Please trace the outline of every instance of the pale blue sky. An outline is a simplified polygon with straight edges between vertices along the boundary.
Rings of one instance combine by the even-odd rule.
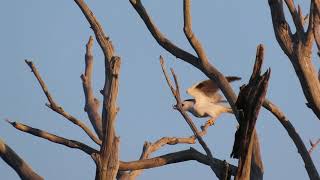
[[[0,81],[2,85],[0,96],[0,136],[42,176],[49,180],[62,179],[74,179],[85,180],[94,178],[95,170],[93,161],[85,154],[78,150],[68,148],[19,132],[3,121],[6,117],[68,138],[82,141],[96,147],[80,129],[45,107],[46,99],[33,75],[23,60],[30,59],[34,61],[54,98],[67,111],[87,123],[89,122],[83,110],[84,104],[80,75],[84,69],[84,56],[85,44],[92,32],[82,13],[73,1],[60,0],[52,1],[29,0],[25,1],[12,0],[4,2],[0,8],[0,20],[2,24],[0,31],[0,44],[1,54]],[[164,136],[190,136],[191,132],[181,116],[172,109],[174,100],[161,72],[158,57],[163,54],[168,67],[173,67],[179,77],[182,90],[205,78],[198,70],[170,55],[156,43],[135,11],[127,0],[86,0],[112,40],[118,55],[122,57],[122,64],[120,84],[119,105],[121,109],[117,121],[117,133],[121,139],[121,160],[127,161],[139,158],[144,141],[154,141]],[[236,0],[226,1],[192,1],[193,30],[202,42],[211,61],[217,68],[227,75],[237,75],[242,77],[243,81],[232,84],[236,92],[240,85],[248,81],[254,60],[257,44],[263,43],[266,49],[264,69],[271,66],[272,72],[267,96],[285,112],[309,148],[308,140],[319,138],[319,121],[305,105],[305,100],[298,80],[288,59],[283,53],[275,40],[267,1],[240,1]],[[257,123],[265,169],[265,179],[308,179],[303,163],[293,143],[278,121],[268,112],[263,109]],[[193,53],[182,31],[183,16],[182,11],[182,1],[162,0],[146,1],[142,2],[162,32],[178,45]],[[232,115],[223,115],[204,138],[216,157],[237,164],[228,157],[232,149],[236,121]],[[144,171],[138,179],[211,179],[214,175],[208,167],[195,162],[187,162]],[[103,56],[95,41],[94,51],[95,59],[94,87],[97,96],[102,99],[98,92],[103,86]],[[18,179],[17,174],[1,160],[0,165],[0,179],[13,180]],[[179,150],[188,149],[190,145],[166,146],[153,155],[159,155]],[[311,154],[315,164],[320,169],[320,148]],[[309,1],[301,1],[303,10],[307,12]],[[199,126],[206,120],[193,118]],[[314,62],[319,68],[319,59],[315,56]],[[201,151],[201,146],[191,145]]]

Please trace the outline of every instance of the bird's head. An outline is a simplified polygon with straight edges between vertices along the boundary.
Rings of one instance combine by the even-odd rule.
[[[195,100],[193,99],[186,99],[188,100],[184,100],[181,105],[182,106],[182,110],[184,111],[188,111],[194,106],[195,102]]]

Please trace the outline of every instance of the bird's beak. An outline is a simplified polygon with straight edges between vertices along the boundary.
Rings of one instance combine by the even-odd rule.
[[[173,109],[177,110],[175,109],[177,109],[177,105],[173,105]]]

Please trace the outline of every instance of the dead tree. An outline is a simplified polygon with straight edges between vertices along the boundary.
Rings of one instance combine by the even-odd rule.
[[[192,65],[217,84],[231,106],[240,127],[236,133],[232,156],[239,159],[237,167],[214,157],[210,149],[202,137],[207,133],[210,123],[205,123],[199,131],[186,112],[182,110],[179,84],[177,75],[171,70],[174,82],[172,83],[164,65],[164,60],[160,56],[160,63],[168,85],[176,101],[177,110],[189,126],[193,133],[190,137],[164,137],[154,142],[145,142],[139,160],[128,162],[121,161],[119,155],[119,138],[115,131],[116,116],[119,111],[117,104],[121,59],[115,52],[112,43],[95,16],[83,0],[74,0],[81,10],[91,27],[104,56],[105,82],[101,92],[103,98],[101,111],[99,100],[94,96],[92,84],[93,60],[92,46],[94,40],[91,36],[86,46],[85,63],[85,71],[81,76],[85,98],[85,111],[93,127],[94,132],[84,123],[64,110],[53,98],[47,86],[41,77],[33,62],[26,60],[27,64],[35,76],[48,100],[48,107],[82,129],[99,147],[99,149],[93,148],[82,142],[65,138],[57,135],[16,122],[8,121],[13,127],[23,132],[72,148],[78,149],[90,156],[96,165],[96,180],[126,179],[134,179],[146,169],[193,160],[209,166],[214,174],[220,179],[230,179],[232,175],[237,179],[245,180],[249,179],[258,180],[263,179],[263,164],[261,158],[259,141],[255,126],[261,106],[269,110],[279,121],[284,127],[295,144],[303,160],[310,179],[316,180],[320,178],[307,149],[300,137],[290,122],[276,105],[265,98],[270,73],[269,69],[265,74],[260,75],[264,51],[263,46],[259,44],[256,56],[256,60],[252,74],[248,84],[241,89],[239,96],[237,96],[224,75],[212,64],[207,56],[203,47],[192,30],[191,9],[190,0],[183,0],[184,24],[183,30],[185,35],[196,54],[196,56],[180,48],[162,34],[150,17],[140,0],[130,0],[131,5],[137,12],[158,44],[174,56]],[[320,117],[320,99],[319,95],[320,87],[319,80],[311,60],[311,49],[314,38],[319,50],[320,38],[319,34],[320,1],[316,0],[311,0],[309,24],[306,33],[303,27],[305,20],[300,8],[296,9],[293,0],[285,0],[296,26],[297,32],[293,34],[284,16],[282,0],[269,0],[275,34],[281,48],[291,61],[296,72],[307,101],[307,105],[311,108],[318,118]],[[17,154],[0,140],[0,155],[19,175],[23,179],[42,179]],[[167,145],[186,144],[194,144],[197,140],[205,151],[205,155],[193,148],[152,157],[152,153]],[[313,143],[313,149],[317,143]]]

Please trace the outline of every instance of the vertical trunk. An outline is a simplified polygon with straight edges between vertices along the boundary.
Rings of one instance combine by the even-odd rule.
[[[118,137],[114,137],[112,146],[110,151],[107,151],[107,149],[102,150],[102,153],[98,161],[96,168],[96,180],[114,180],[116,177],[118,171],[119,165],[119,139]]]
[[[113,56],[110,61],[106,60],[105,69],[105,85],[102,93],[104,97],[103,103],[102,122],[103,136],[103,140],[102,145],[100,151],[100,155],[97,161],[96,180],[114,180],[117,174],[119,166],[119,139],[116,135],[115,130],[115,124],[117,112],[118,111],[116,102],[118,94],[120,65],[121,61],[119,57]]]

